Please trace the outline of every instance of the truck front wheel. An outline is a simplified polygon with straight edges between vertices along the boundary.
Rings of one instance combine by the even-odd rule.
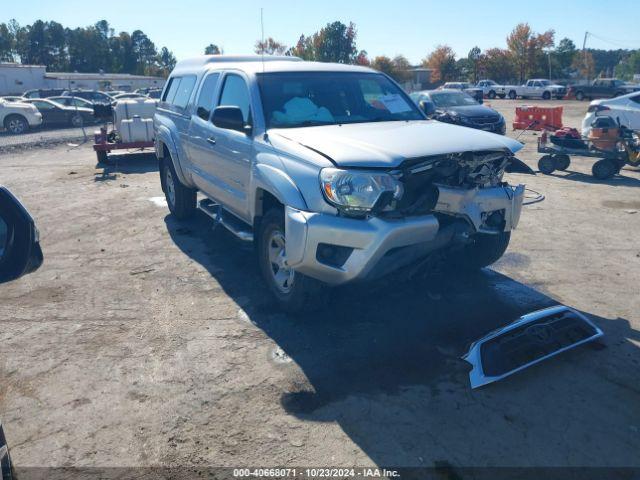
[[[174,216],[179,219],[185,219],[191,216],[195,210],[196,206],[196,199],[197,191],[182,184],[179,179],[176,173],[171,159],[165,158],[162,163],[163,167],[162,176],[162,184],[166,199],[169,209]]]
[[[545,100],[550,100],[551,98],[551,93],[547,91],[543,92],[542,98]]]
[[[286,236],[283,209],[271,209],[264,216],[259,224],[258,241],[257,245],[259,266],[263,277],[269,289],[276,299],[281,308],[292,313],[308,310],[320,304],[325,289],[321,283],[294,270],[286,264]]]
[[[461,252],[457,252],[456,257],[455,264],[462,269],[467,270],[478,270],[492,264],[502,257],[508,247],[510,239],[510,232],[503,232],[496,234],[485,234],[479,233],[474,236],[471,243],[465,246]]]

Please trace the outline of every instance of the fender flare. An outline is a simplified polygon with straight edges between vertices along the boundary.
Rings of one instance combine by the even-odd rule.
[[[254,177],[254,187],[253,191],[254,199],[254,206],[253,217],[256,213],[256,193],[258,188],[265,190],[277,198],[279,202],[286,206],[292,207],[299,210],[308,210],[308,207],[301,193],[294,182],[286,173],[279,169],[266,164],[259,164],[255,166]]]
[[[156,135],[156,153],[159,160],[164,159],[162,145],[166,146],[169,152],[169,159],[173,165],[180,182],[184,185],[191,185],[191,182],[187,178],[182,168],[179,154],[174,140],[170,130],[164,126],[158,128]]]

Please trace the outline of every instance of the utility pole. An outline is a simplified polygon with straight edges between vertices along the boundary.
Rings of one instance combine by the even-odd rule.
[[[583,50],[583,59],[585,70],[585,74],[587,82],[587,84],[589,80],[588,76],[589,72],[589,68],[587,62],[586,42],[588,37],[589,33],[588,31],[585,31],[582,50]]]

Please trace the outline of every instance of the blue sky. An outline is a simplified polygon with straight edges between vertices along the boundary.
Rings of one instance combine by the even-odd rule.
[[[594,48],[640,48],[640,30],[637,17],[639,5],[637,0],[617,0],[613,3],[601,0],[537,0],[529,2],[474,0],[421,0],[372,1],[326,0],[309,1],[273,0],[269,2],[249,0],[178,0],[174,1],[148,0],[111,0],[107,2],[24,0],[20,2],[2,0],[0,22],[15,18],[22,24],[28,24],[37,19],[55,20],[68,27],[85,26],[105,18],[116,31],[142,29],[159,47],[167,46],[179,59],[201,54],[208,43],[217,43],[229,54],[252,53],[255,40],[260,37],[260,7],[264,8],[265,36],[271,36],[288,45],[294,44],[301,33],[311,34],[330,21],[355,22],[358,32],[357,47],[367,50],[370,56],[403,54],[416,64],[437,45],[443,43],[449,44],[459,55],[465,55],[476,44],[483,49],[497,46],[504,47],[507,34],[517,23],[526,21],[537,31],[556,29],[556,41],[568,36],[581,48],[585,30],[605,39],[589,38],[587,45]]]

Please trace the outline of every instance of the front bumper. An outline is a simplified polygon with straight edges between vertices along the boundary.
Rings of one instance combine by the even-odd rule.
[[[524,185],[513,188],[509,186],[470,190],[439,187],[440,195],[435,211],[454,218],[448,225],[443,227],[435,214],[397,219],[388,219],[377,217],[366,219],[356,219],[298,210],[290,207],[286,208],[285,225],[287,241],[287,265],[299,272],[327,283],[334,285],[377,277],[409,264],[435,250],[447,247],[460,238],[465,238],[474,233],[497,233],[514,229],[519,220],[524,194]],[[326,246],[342,248],[348,252],[347,259],[338,265],[331,265],[321,259],[319,252]],[[505,220],[499,228],[487,226],[487,220],[492,212],[499,212]]]

